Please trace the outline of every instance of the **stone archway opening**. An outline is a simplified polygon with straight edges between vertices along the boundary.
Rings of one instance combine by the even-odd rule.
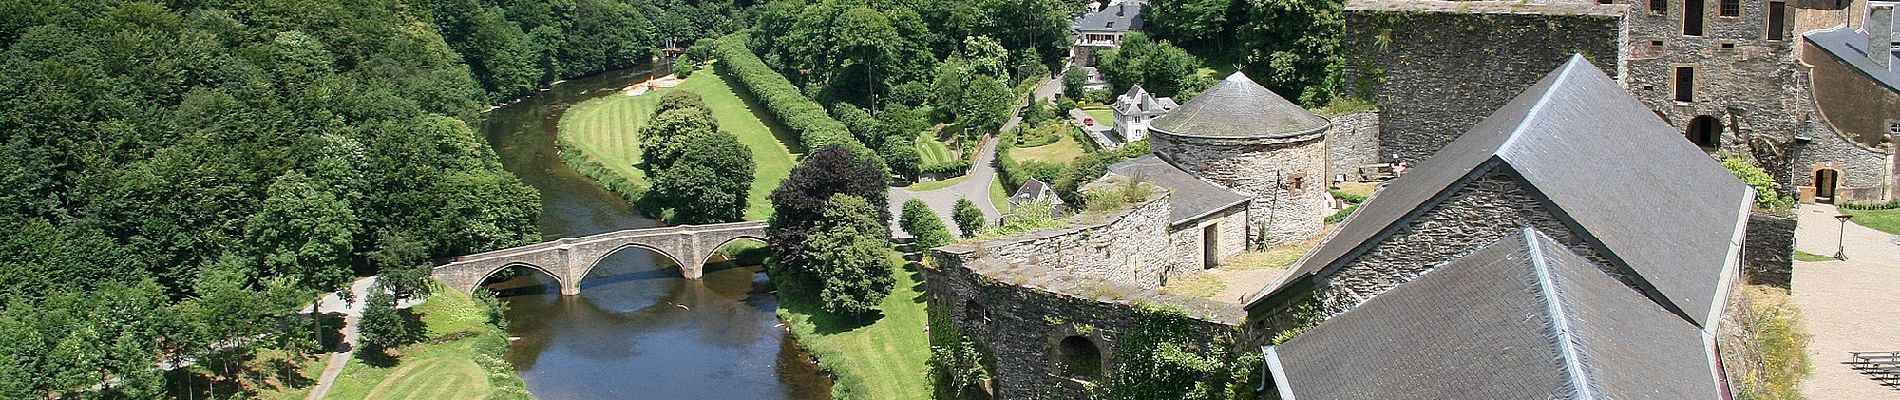
[[[1694,118],[1690,121],[1685,131],[1685,135],[1688,140],[1700,147],[1706,148],[1716,148],[1720,146],[1722,126],[1721,122],[1712,116],[1702,115]]]
[[[1836,203],[1836,198],[1838,194],[1839,176],[1839,171],[1834,169],[1824,169],[1816,169],[1813,176],[1814,194],[1814,201],[1818,203],[1832,204]]]
[[[989,313],[986,307],[981,303],[972,298],[965,301],[964,308],[963,319],[967,322],[979,324],[989,322]]]
[[[1077,335],[1073,335],[1064,338],[1058,343],[1057,350],[1058,371],[1062,376],[1073,379],[1087,381],[1094,381],[1102,376],[1103,366],[1103,355],[1101,349],[1092,339]]]
[[[583,289],[607,285],[630,284],[648,284],[643,282],[668,281],[685,278],[680,262],[671,255],[659,249],[637,244],[627,244],[610,251],[577,272],[575,285]]]
[[[562,283],[558,277],[537,266],[516,263],[504,266],[486,275],[476,287],[477,290],[487,290],[501,296],[529,295],[553,293],[557,294],[561,292]]]
[[[742,237],[736,237],[723,243],[717,244],[714,250],[710,252],[702,263],[709,270],[736,267],[763,265],[765,260],[770,254],[767,244],[762,238]]]

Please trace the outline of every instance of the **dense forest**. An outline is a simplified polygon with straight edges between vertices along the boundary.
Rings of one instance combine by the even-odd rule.
[[[160,361],[242,359],[258,342],[297,352],[313,349],[309,325],[291,323],[298,309],[322,294],[340,291],[355,277],[381,273],[403,294],[415,295],[432,259],[538,241],[539,194],[502,169],[496,156],[471,127],[485,108],[562,79],[645,63],[660,45],[723,34],[741,17],[731,3],[621,0],[291,0],[209,1],[22,0],[0,3],[0,233],[0,361],[0,398],[41,398],[52,396],[158,398],[166,384]]]

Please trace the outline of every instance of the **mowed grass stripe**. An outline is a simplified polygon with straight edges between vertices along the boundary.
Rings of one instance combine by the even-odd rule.
[[[698,94],[710,108],[722,131],[731,133],[750,149],[756,166],[754,182],[748,192],[748,207],[745,215],[747,220],[762,220],[770,217],[771,207],[766,197],[787,177],[799,150],[786,144],[797,142],[784,127],[769,117],[759,105],[736,87],[736,79],[715,72],[718,67],[716,61],[712,69],[703,69],[675,88],[659,88],[639,96],[611,95],[577,104],[566,111],[559,123],[559,135],[579,148],[583,154],[598,161],[614,172],[638,184],[651,185],[651,178],[634,166],[641,158],[637,133],[649,118],[660,97],[671,91],[684,90]]]

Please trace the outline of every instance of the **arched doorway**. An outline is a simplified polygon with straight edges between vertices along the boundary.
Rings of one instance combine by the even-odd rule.
[[[1815,202],[1820,203],[1833,204],[1837,193],[1838,183],[1838,170],[1830,169],[1818,169],[1814,171],[1813,179],[1813,183],[1815,190]]]
[[[1093,340],[1083,336],[1068,336],[1060,341],[1057,348],[1060,372],[1063,376],[1074,379],[1089,381],[1099,378],[1102,373],[1102,353]]]
[[[1696,117],[1689,122],[1685,135],[1688,140],[1697,145],[1704,148],[1715,148],[1720,146],[1722,125],[1714,116],[1702,115]]]

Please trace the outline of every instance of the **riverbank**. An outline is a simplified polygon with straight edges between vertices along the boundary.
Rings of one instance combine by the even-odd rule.
[[[563,160],[580,173],[637,204],[651,184],[646,174],[635,166],[641,159],[638,131],[648,119],[661,96],[671,91],[684,90],[699,94],[718,122],[722,131],[731,133],[750,149],[756,166],[754,182],[748,191],[746,220],[763,220],[770,216],[771,208],[766,196],[787,177],[796,159],[796,139],[743,93],[735,88],[736,79],[721,72],[716,62],[671,88],[657,88],[637,96],[616,94],[588,100],[567,109],[558,122],[557,144]]]
[[[932,394],[926,364],[930,353],[927,318],[921,282],[915,267],[907,266],[897,272],[893,290],[880,305],[881,316],[868,325],[822,313],[817,302],[788,295],[781,297],[778,312],[801,347],[816,357],[820,366],[834,376],[833,397],[839,399],[907,399],[928,400]]]

